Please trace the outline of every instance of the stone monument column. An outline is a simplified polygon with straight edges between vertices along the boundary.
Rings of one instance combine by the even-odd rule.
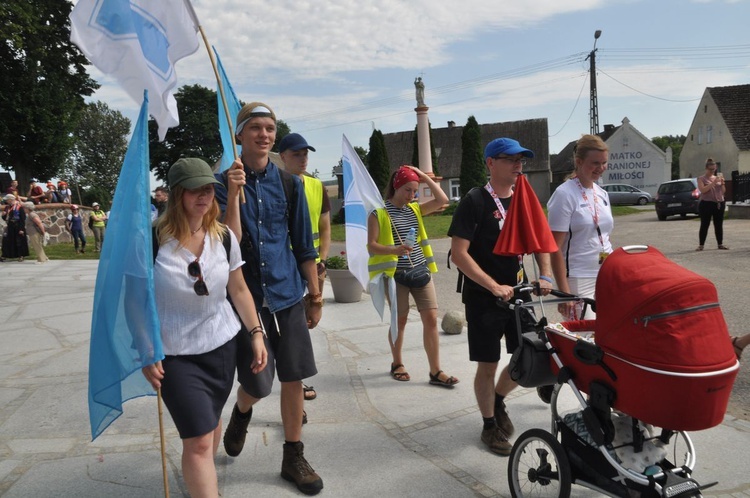
[[[415,109],[417,116],[417,138],[419,157],[419,163],[417,167],[436,182],[439,183],[443,179],[435,176],[433,170],[430,139],[428,111],[429,109],[424,100],[424,90],[425,86],[421,77],[417,77],[414,82],[416,93],[417,106]],[[429,187],[424,183],[420,182],[419,190],[420,202],[431,200],[434,196]]]
[[[424,103],[424,90],[425,86],[421,77],[417,77],[414,83],[416,90],[417,107],[415,109],[417,116],[417,139],[419,154],[419,164],[414,166],[416,166],[430,177],[434,177],[431,155],[431,148],[429,130],[428,106]]]

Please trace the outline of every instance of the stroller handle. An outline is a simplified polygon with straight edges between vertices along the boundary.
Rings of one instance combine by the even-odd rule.
[[[520,299],[523,299],[524,295],[527,297],[536,289],[536,285],[528,283],[522,283],[512,287],[514,292],[513,296],[509,301],[505,301],[501,298],[497,298],[496,305],[505,309],[511,309],[513,303]],[[594,299],[586,297],[582,297],[551,288],[550,293],[552,296],[566,300],[571,300],[582,301],[594,311],[596,310],[596,303]]]

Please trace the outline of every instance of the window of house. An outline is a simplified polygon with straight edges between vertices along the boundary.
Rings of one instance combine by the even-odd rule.
[[[449,180],[449,196],[451,200],[456,200],[460,199],[460,180],[457,178],[453,178]]]
[[[703,128],[702,126],[698,128],[698,137],[697,142],[699,145],[703,143]]]
[[[712,125],[707,125],[706,130],[706,142],[707,144],[712,143]]]

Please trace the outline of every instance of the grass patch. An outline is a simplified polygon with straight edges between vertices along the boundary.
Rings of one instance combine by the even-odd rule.
[[[50,244],[44,248],[45,253],[50,260],[99,260],[99,253],[95,252],[93,243],[87,245],[85,254],[76,254],[73,242],[66,243]],[[28,259],[36,259],[36,255],[33,250],[30,244],[29,249],[30,255]]]
[[[430,238],[435,239],[443,238],[447,237],[447,233],[452,219],[452,213],[447,213],[432,215],[424,217],[425,228]],[[644,212],[645,210],[627,206],[612,206],[613,217],[635,214]],[[339,242],[345,241],[345,224],[340,224],[332,223],[331,237],[332,241]],[[546,215],[546,206],[544,209]]]

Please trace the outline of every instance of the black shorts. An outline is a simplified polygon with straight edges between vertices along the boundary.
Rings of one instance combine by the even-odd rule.
[[[238,380],[245,392],[258,399],[268,396],[271,392],[275,372],[278,373],[279,381],[284,382],[300,381],[317,374],[311,338],[304,309],[304,305],[302,301],[290,307],[273,314],[266,308],[261,308],[261,317],[267,333],[265,343],[268,354],[268,362],[266,368],[258,374],[253,374],[251,370],[253,359],[250,334],[243,326],[238,335],[237,360]]]
[[[518,338],[516,330],[516,322],[514,312],[498,307],[493,300],[477,299],[465,300],[465,312],[467,321],[470,361],[494,363],[499,361],[501,356],[501,339],[505,336],[506,351],[511,354],[518,345]]]
[[[166,356],[162,363],[165,372],[161,390],[163,399],[179,433],[181,439],[196,437],[209,433],[217,427],[224,407],[233,387],[237,342],[236,336],[230,341],[210,352],[194,355]]]

